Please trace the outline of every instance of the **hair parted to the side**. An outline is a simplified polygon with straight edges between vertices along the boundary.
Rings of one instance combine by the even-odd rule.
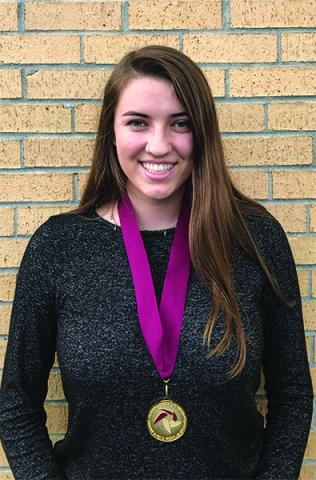
[[[213,329],[219,314],[222,313],[226,324],[225,334],[215,348],[209,351],[208,355],[221,355],[228,349],[233,338],[237,339],[238,357],[234,366],[228,373],[231,379],[241,373],[245,365],[246,357],[246,339],[241,322],[237,299],[233,284],[231,264],[233,245],[237,243],[251,255],[262,268],[279,300],[288,304],[281,291],[268,269],[249,231],[245,218],[247,214],[269,214],[263,206],[241,193],[233,184],[226,166],[215,106],[209,85],[201,69],[188,57],[175,49],[166,46],[152,45],[127,53],[114,69],[105,86],[102,109],[100,115],[92,163],[83,194],[78,207],[63,214],[82,214],[92,207],[118,200],[124,193],[127,178],[119,164],[114,143],[114,116],[120,93],[122,88],[130,78],[137,76],[148,76],[164,79],[171,82],[180,101],[189,115],[194,141],[194,156],[192,173],[186,183],[185,194],[191,206],[189,230],[189,241],[191,260],[196,273],[212,297],[212,308],[204,331],[203,340],[209,347]]]

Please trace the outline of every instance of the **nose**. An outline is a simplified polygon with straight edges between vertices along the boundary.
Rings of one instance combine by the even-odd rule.
[[[146,153],[152,154],[153,156],[160,157],[165,155],[171,152],[172,148],[169,137],[163,129],[156,129],[150,133],[148,137],[145,149]]]

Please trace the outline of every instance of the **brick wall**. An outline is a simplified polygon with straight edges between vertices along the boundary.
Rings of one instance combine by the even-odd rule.
[[[28,240],[36,228],[51,215],[66,210],[78,204],[90,164],[103,88],[113,66],[127,50],[156,42],[177,48],[190,56],[205,71],[215,99],[229,168],[238,186],[247,194],[263,203],[280,221],[287,232],[297,265],[302,295],[307,346],[313,381],[316,386],[316,351],[314,334],[316,330],[316,186],[316,67],[316,0],[204,0],[194,1],[169,0],[91,1],[80,2],[25,1],[18,2],[0,1],[0,302],[0,354],[2,367],[4,358],[17,270]],[[48,429],[53,442],[63,437],[67,422],[67,404],[64,399],[57,361],[49,378],[49,391],[45,405],[48,415]],[[312,427],[300,479],[316,479],[316,417]],[[0,480],[13,478],[4,454],[0,447]],[[258,397],[258,408],[265,410],[264,395]]]

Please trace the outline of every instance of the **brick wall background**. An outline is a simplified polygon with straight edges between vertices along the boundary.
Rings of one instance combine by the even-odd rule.
[[[205,70],[215,99],[229,168],[239,187],[247,194],[263,203],[280,221],[287,232],[297,265],[303,303],[307,347],[313,380],[316,385],[316,350],[315,346],[316,320],[316,131],[316,0],[198,0],[154,0],[60,2],[26,0],[18,2],[0,1],[0,359],[3,364],[16,276],[23,252],[33,231],[51,215],[67,210],[78,204],[90,163],[104,84],[113,66],[127,50],[156,42],[174,47],[187,54]],[[67,410],[56,360],[49,381],[49,390],[45,406],[48,416],[48,429],[53,442],[63,437],[67,423]],[[300,479],[316,479],[316,417],[314,418]],[[0,480],[13,479],[4,452],[0,447]],[[264,392],[258,393],[258,408],[265,409]]]

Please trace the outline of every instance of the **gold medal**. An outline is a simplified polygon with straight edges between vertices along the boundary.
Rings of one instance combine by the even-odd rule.
[[[171,442],[179,439],[185,432],[187,428],[187,417],[182,407],[177,403],[169,399],[162,399],[154,404],[150,409],[147,416],[147,425],[149,432],[154,438],[163,442]]]
[[[154,404],[150,409],[147,415],[147,427],[150,434],[156,439],[163,442],[171,442],[179,439],[186,431],[188,422],[186,414],[182,406],[169,398],[168,397],[168,388],[167,383],[170,381],[169,380],[163,380],[165,383],[165,397]]]

